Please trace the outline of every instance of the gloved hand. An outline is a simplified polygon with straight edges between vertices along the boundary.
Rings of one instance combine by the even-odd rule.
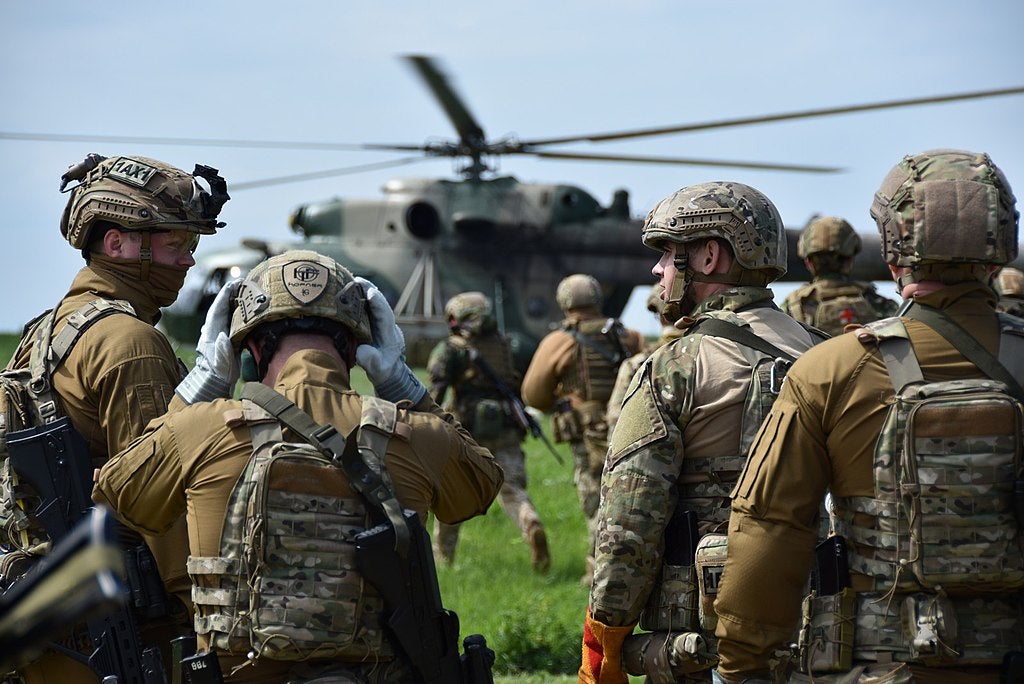
[[[404,335],[395,320],[394,313],[383,294],[368,280],[356,276],[355,280],[365,289],[373,339],[371,344],[360,344],[356,351],[356,363],[363,368],[374,387],[378,397],[393,402],[408,400],[417,405],[427,392],[426,388],[405,362],[405,344]]]
[[[580,683],[607,684],[627,684],[628,677],[622,666],[621,658],[623,641],[633,632],[634,625],[617,627],[603,624],[592,616],[588,606],[585,621],[583,638],[582,663],[577,676]]]
[[[230,341],[229,334],[234,301],[240,289],[242,279],[236,279],[226,283],[216,296],[208,311],[196,348],[197,355],[194,367],[176,388],[176,393],[188,404],[220,398],[229,398],[239,377],[239,359]]]

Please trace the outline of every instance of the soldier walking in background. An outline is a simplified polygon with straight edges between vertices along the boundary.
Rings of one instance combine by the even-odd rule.
[[[211,235],[225,225],[216,219],[228,196],[225,183],[216,170],[199,164],[191,174],[158,160],[135,156],[104,157],[93,154],[71,168],[61,177],[61,190],[71,193],[60,222],[61,234],[73,248],[80,250],[86,262],[55,309],[50,340],[72,345],[51,379],[61,413],[66,414],[87,444],[93,467],[98,467],[140,435],[149,422],[166,412],[185,369],[163,334],[154,327],[162,308],[176,300],[201,235]],[[146,544],[131,534],[132,557],[140,558],[146,548],[151,550],[168,596],[143,596],[142,587],[132,587],[140,604],[153,602],[152,614],[165,614],[142,626],[146,641],[166,641],[190,629],[190,584],[185,569],[187,539],[184,518],[168,521],[168,534],[146,535]],[[89,668],[67,656],[50,650],[20,674],[29,682],[87,682],[100,680]],[[48,318],[42,315],[29,324],[7,368],[28,368],[37,334],[44,336]],[[7,528],[4,539],[19,539],[21,534]],[[3,500],[0,507],[10,512],[16,504]]]
[[[257,265],[244,280],[226,284],[211,307],[199,344],[196,368],[179,391],[184,399],[204,399],[153,421],[140,438],[102,467],[92,496],[96,502],[109,504],[131,528],[159,535],[187,510],[191,547],[189,565],[195,598],[199,653],[215,652],[228,682],[336,681],[381,682],[423,681],[436,665],[426,644],[451,636],[444,649],[450,655],[456,635],[443,633],[428,612],[412,605],[390,605],[383,581],[409,572],[416,599],[426,601],[437,580],[423,577],[430,554],[427,540],[414,570],[409,555],[417,548],[411,522],[394,521],[407,508],[424,521],[429,510],[444,522],[455,523],[485,512],[500,488],[503,473],[488,452],[434,403],[404,361],[405,343],[390,307],[379,290],[332,260],[311,251],[290,251]],[[333,457],[298,460],[297,452],[281,451],[284,436],[290,442],[341,442]],[[399,554],[392,563],[365,568],[361,549],[390,528],[382,550]],[[378,398],[363,398],[349,387],[349,371],[358,362],[374,386]],[[241,401],[227,398],[241,371],[244,379],[261,381],[244,387]],[[361,464],[357,487],[349,475],[352,459]],[[263,479],[266,491],[251,483],[264,472],[276,473]],[[306,413],[311,426],[294,418],[296,406]],[[259,401],[261,387],[278,405]]]
[[[1024,317],[1024,273],[1017,269],[1008,266],[1001,268],[994,281],[995,288],[1000,297],[996,307],[997,311],[1007,313],[1019,317]]]
[[[654,352],[633,376],[610,442],[602,483],[595,572],[585,621],[580,682],[627,682],[627,673],[648,675],[653,681],[707,681],[714,662],[714,613],[711,607],[724,551],[729,495],[789,362],[824,337],[820,333],[785,314],[774,304],[769,284],[785,273],[787,256],[784,226],[773,203],[756,189],[736,182],[713,182],[684,187],[663,200],[647,216],[642,234],[643,244],[662,253],[652,271],[664,288],[665,314],[683,334]],[[645,633],[630,636],[638,622]]]
[[[852,226],[842,218],[831,216],[814,218],[802,232],[798,244],[798,254],[812,275],[812,281],[794,290],[784,301],[782,310],[799,320],[834,336],[842,333],[846,325],[865,323],[895,314],[898,304],[878,294],[873,283],[851,279],[849,275],[856,255],[861,251],[861,239]]]
[[[789,681],[841,682],[1024,682],[1024,625],[1022,607],[1024,560],[1021,543],[1022,413],[1024,406],[1024,321],[996,312],[991,279],[1018,251],[1018,212],[1007,180],[988,155],[956,150],[933,150],[904,157],[884,178],[871,207],[889,268],[905,300],[898,317],[881,320],[830,340],[807,352],[794,364],[754,446],[733,497],[727,561],[717,602],[720,662],[716,677],[725,682],[767,682],[788,675],[787,664],[802,670]],[[826,542],[825,553],[814,554],[819,501],[829,490],[837,535]],[[804,595],[816,555],[814,592]]]
[[[562,279],[556,290],[556,299],[565,317],[558,328],[542,339],[523,378],[522,397],[526,404],[544,412],[553,412],[552,423],[555,442],[569,442],[573,455],[575,484],[588,529],[588,553],[586,571],[581,580],[585,585],[590,583],[593,570],[593,547],[596,529],[594,520],[600,497],[600,480],[607,449],[608,431],[605,412],[619,366],[628,357],[640,351],[644,340],[639,332],[624,327],[620,321],[602,315],[603,294],[597,280],[590,275],[574,274]]]
[[[479,444],[489,449],[503,471],[505,479],[498,496],[501,507],[513,522],[530,548],[534,571],[544,573],[551,567],[546,535],[539,516],[527,492],[526,458],[521,445],[527,431],[515,420],[513,403],[517,397],[508,395],[519,390],[520,376],[515,368],[509,341],[498,331],[491,300],[480,292],[467,292],[453,296],[446,305],[445,312],[451,332],[448,339],[438,344],[431,353],[428,362],[430,393],[437,404],[443,405],[446,392],[451,389],[453,413]],[[435,520],[433,543],[435,559],[449,564],[454,562],[460,526]]]

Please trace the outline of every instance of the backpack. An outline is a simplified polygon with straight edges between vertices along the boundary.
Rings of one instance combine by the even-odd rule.
[[[24,554],[42,552],[49,536],[34,514],[56,515],[58,506],[36,510],[39,504],[38,496],[13,472],[10,453],[12,449],[24,449],[42,452],[57,443],[86,450],[80,459],[54,459],[61,468],[71,468],[70,473],[50,473],[56,481],[67,475],[83,481],[85,490],[91,489],[92,469],[84,440],[64,413],[59,398],[52,385],[53,374],[68,355],[80,337],[93,323],[111,314],[124,313],[135,316],[134,310],[127,301],[97,299],[84,305],[72,314],[57,335],[52,334],[57,311],[49,310],[26,325],[21,341],[11,360],[28,344],[32,345],[30,363],[26,368],[8,368],[0,373],[0,505],[0,544],[18,549]],[[9,567],[0,570],[4,577],[12,577]],[[87,500],[81,503],[87,508],[92,502]]]
[[[285,661],[325,658],[356,662],[395,653],[382,628],[383,598],[356,569],[356,535],[373,526],[365,502],[352,488],[342,467],[309,442],[284,442],[281,421],[250,398],[247,389],[242,394],[244,422],[250,426],[254,449],[229,498],[217,557],[189,557],[186,567],[193,582],[193,599],[198,609],[195,618],[196,633],[209,635],[211,646],[232,653]],[[358,430],[358,450],[364,462],[385,482],[391,482],[381,462],[398,419],[395,404],[364,395],[361,421]]]
[[[1019,516],[1024,510],[1024,460],[1024,391],[1011,373],[953,321],[936,310],[913,304],[903,315],[923,322],[949,340],[988,377],[939,382],[925,382],[904,325],[898,317],[866,326],[874,332],[896,396],[886,417],[876,446],[874,499],[856,502],[845,511],[847,517],[860,510],[875,516],[882,533],[865,529],[866,539],[850,524],[849,539],[876,549],[875,560],[855,554],[849,568],[872,575],[900,591],[937,590],[970,594],[1024,589],[1024,553]],[[1004,318],[1000,358],[1018,358],[1024,350],[1024,333],[1019,324],[1007,326]]]

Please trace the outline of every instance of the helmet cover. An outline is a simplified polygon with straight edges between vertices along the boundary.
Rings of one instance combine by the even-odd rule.
[[[603,303],[603,294],[599,283],[594,277],[586,274],[573,274],[563,279],[556,288],[556,301],[563,311],[588,307],[600,308]]]
[[[804,258],[823,252],[834,253],[841,257],[853,257],[861,251],[861,239],[850,223],[837,216],[814,217],[801,233],[798,245],[798,256]]]

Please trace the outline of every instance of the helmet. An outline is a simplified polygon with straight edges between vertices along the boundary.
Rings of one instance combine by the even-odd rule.
[[[359,343],[371,342],[372,337],[369,316],[367,311],[365,293],[350,271],[330,258],[312,251],[292,250],[265,260],[253,268],[242,283],[233,312],[229,334],[235,349],[240,349],[245,338],[258,327],[268,323],[288,320],[314,323],[325,320],[339,324],[350,331]]]
[[[839,217],[833,216],[817,217],[810,221],[801,234],[798,244],[798,257],[806,258],[814,254],[825,252],[834,253],[841,257],[852,257],[861,251],[861,239],[850,223]]]
[[[1018,215],[1013,194],[1005,177],[986,154],[947,149],[938,149],[907,156],[888,173],[875,195],[870,212],[878,227],[881,237],[883,258],[891,265],[916,268],[933,264],[1000,265],[1013,261],[1017,254]]]
[[[563,279],[558,285],[556,291],[556,301],[563,311],[588,307],[600,308],[603,303],[603,293],[597,280],[592,276],[585,274],[573,274]]]
[[[661,249],[664,242],[668,241],[680,244],[704,238],[721,238],[731,245],[737,262],[743,269],[764,272],[766,284],[785,274],[787,261],[787,242],[783,224],[778,211],[772,202],[758,190],[741,183],[718,181],[684,187],[661,201],[647,216],[643,229],[642,240],[645,245],[654,249]]]
[[[457,294],[448,301],[445,307],[445,314],[452,326],[473,334],[478,334],[487,330],[495,328],[492,304],[489,298],[480,292],[473,291]]]
[[[995,279],[996,290],[1002,296],[1024,299],[1024,273],[1015,268],[1009,267],[1005,267],[1000,270]]]
[[[83,250],[89,242],[91,229],[97,221],[109,221],[130,230],[147,230],[172,224],[177,228],[205,235],[212,234],[225,223],[215,221],[223,205],[229,199],[225,182],[216,169],[198,164],[191,175],[163,162],[143,157],[105,157],[91,153],[85,160],[73,166],[62,176],[60,189],[63,193],[70,181],[81,181],[74,186],[60,222],[61,233],[73,247]],[[210,191],[199,184],[199,177],[209,183]]]

